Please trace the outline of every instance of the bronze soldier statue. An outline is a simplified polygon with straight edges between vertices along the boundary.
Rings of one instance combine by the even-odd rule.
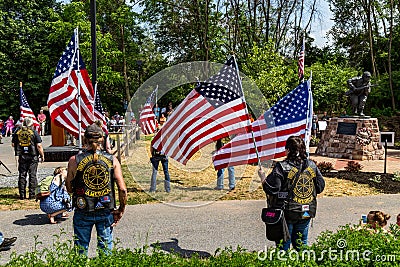
[[[365,105],[368,95],[371,91],[371,86],[372,86],[370,82],[371,73],[367,71],[365,71],[362,76],[363,77],[354,77],[348,80],[347,81],[347,82],[349,89],[345,94],[350,97],[352,107],[354,115],[360,114],[358,115],[363,116],[364,116],[364,109]]]

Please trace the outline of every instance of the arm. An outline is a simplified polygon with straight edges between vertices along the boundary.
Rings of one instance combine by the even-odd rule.
[[[114,224],[113,222],[112,226],[118,225],[117,224],[120,220],[122,217],[125,210],[127,199],[127,190],[126,185],[123,178],[121,166],[118,160],[114,156],[113,160],[114,176],[118,189],[119,201],[120,207],[112,212],[114,217]]]
[[[264,192],[268,195],[273,195],[278,193],[281,189],[283,176],[284,176],[283,171],[280,164],[278,162],[274,167],[271,173],[265,178],[263,183],[262,184]]]
[[[42,143],[37,143],[36,146],[38,150],[39,154],[41,158],[41,162],[45,161],[44,160],[44,152],[43,148]]]
[[[325,187],[325,182],[323,177],[318,168],[316,168],[316,177],[314,181],[315,185],[317,195],[318,194],[322,193]]]
[[[109,135],[107,135],[106,140],[105,149],[107,153],[112,154],[111,143],[110,144],[110,139]]]
[[[69,160],[67,169],[66,186],[68,193],[73,193],[73,189],[72,182],[74,179],[76,174],[77,166],[76,160],[75,156],[72,156]]]

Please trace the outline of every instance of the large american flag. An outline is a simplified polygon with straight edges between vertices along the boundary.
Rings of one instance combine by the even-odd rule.
[[[287,138],[292,135],[300,135],[306,139],[309,139],[311,128],[312,116],[313,110],[312,95],[310,87],[310,82],[306,81],[293,90],[269,109],[255,121],[252,124],[253,133],[259,156],[261,161],[268,160],[285,156],[285,146]],[[238,135],[227,144],[217,151],[213,158],[214,165],[215,169],[221,169],[230,166],[234,166],[259,162],[257,156],[251,132],[243,135]]]
[[[30,107],[29,103],[28,103],[24,93],[22,87],[20,87],[20,118],[21,124],[25,118],[28,117],[32,118],[33,120],[33,126],[36,130],[37,129],[39,128],[39,124],[37,120],[35,115]]]
[[[146,135],[154,133],[158,126],[158,121],[157,123],[156,117],[153,111],[153,105],[155,97],[157,93],[158,87],[157,88],[153,90],[152,94],[148,97],[146,102],[143,108],[140,112],[140,125],[142,132]]]
[[[48,99],[48,104],[51,120],[60,127],[65,128],[77,138],[79,134],[79,111],[81,114],[81,126],[83,131],[86,127],[94,122],[93,110],[94,108],[94,91],[88,74],[78,48],[77,39],[78,32],[76,28],[71,39],[61,57],[57,65],[50,88],[50,93]],[[78,108],[78,89],[79,90],[81,109]],[[80,89],[77,88],[79,83]]]
[[[232,56],[218,73],[204,82],[198,82],[197,86],[189,94],[170,116],[161,130],[157,133],[152,142],[153,147],[176,160],[184,164],[201,148],[210,143],[224,137],[234,134],[243,133],[250,129],[250,121],[243,95],[240,78],[237,70],[235,58]]]
[[[303,38],[302,48],[301,46],[301,48],[298,59],[298,75],[299,79],[303,79],[304,77],[304,71],[305,53],[305,42]]]
[[[107,134],[108,134],[107,123],[105,117],[103,108],[101,103],[99,94],[97,90],[96,89],[95,95],[94,114],[95,120],[98,120],[102,122],[102,130]]]

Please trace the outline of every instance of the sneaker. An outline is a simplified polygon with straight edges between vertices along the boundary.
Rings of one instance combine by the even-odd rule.
[[[1,248],[8,247],[12,245],[17,239],[17,237],[13,237],[11,238],[4,238],[3,242],[0,245]]]
[[[235,187],[231,188],[228,190],[232,191],[235,190]]]
[[[215,187],[214,190],[223,190],[223,188],[219,187]]]

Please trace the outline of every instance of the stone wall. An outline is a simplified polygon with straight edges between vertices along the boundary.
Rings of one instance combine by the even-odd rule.
[[[316,150],[316,154],[335,158],[341,158],[357,160],[375,160],[384,159],[384,150],[379,141],[380,135],[378,124],[378,119],[374,118],[350,117],[335,117],[330,119],[327,127],[323,134]],[[338,133],[338,127],[340,123],[351,125],[356,124],[356,132],[348,134]],[[368,133],[365,132],[366,128]]]

